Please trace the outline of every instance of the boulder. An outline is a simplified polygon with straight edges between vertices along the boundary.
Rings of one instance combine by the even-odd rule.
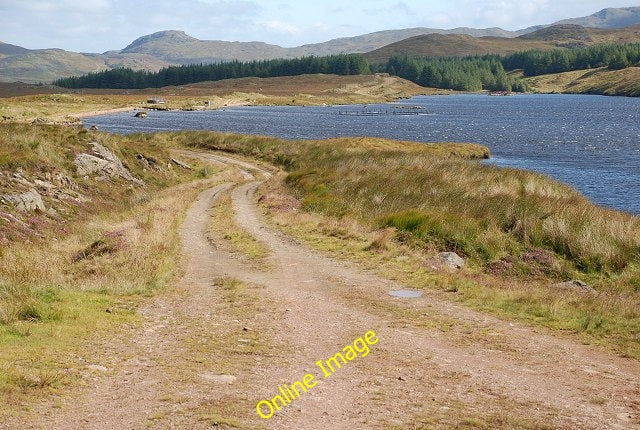
[[[77,170],[77,173],[82,176],[90,175],[94,173],[103,172],[107,167],[109,163],[107,161],[89,154],[78,154],[74,160],[75,165]]]
[[[134,116],[134,117],[141,118],[146,118],[148,116],[147,112],[143,111],[138,111]]]
[[[463,268],[465,264],[465,260],[456,253],[454,252],[441,252],[436,255],[427,261],[427,267],[434,270],[459,270]]]
[[[582,281],[578,280],[571,280],[565,282],[557,283],[552,285],[552,288],[559,289],[569,290],[573,291],[589,293],[597,293],[597,290],[596,290]]]
[[[23,212],[32,212],[37,210],[43,212],[47,211],[46,210],[44,203],[40,194],[34,189],[33,189],[25,193],[11,194],[2,196],[2,200],[15,206],[19,210]]]
[[[95,142],[90,144],[94,155],[90,154],[78,154],[74,160],[78,174],[82,176],[97,174],[99,179],[116,178],[122,178],[140,185],[144,183],[141,180],[134,177],[124,166],[117,156],[107,148]]]

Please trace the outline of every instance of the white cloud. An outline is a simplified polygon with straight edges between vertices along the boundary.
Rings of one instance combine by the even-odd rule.
[[[298,27],[289,23],[284,22],[275,20],[266,21],[258,24],[270,31],[283,34],[297,34],[301,32],[301,29]]]
[[[388,16],[390,15],[399,15],[412,16],[416,14],[416,12],[404,2],[400,1],[390,6],[374,8],[367,8],[362,10],[362,12],[368,15]]]

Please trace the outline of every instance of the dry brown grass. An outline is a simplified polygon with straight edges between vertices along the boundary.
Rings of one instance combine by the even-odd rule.
[[[526,79],[534,92],[543,93],[598,94],[616,96],[640,96],[640,67],[630,67],[622,70],[610,70],[606,68],[587,70],[581,70],[556,74],[544,75]]]

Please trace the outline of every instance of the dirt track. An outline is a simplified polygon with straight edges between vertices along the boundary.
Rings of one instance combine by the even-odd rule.
[[[176,294],[159,297],[141,311],[147,322],[101,352],[105,362],[114,362],[113,369],[100,374],[91,388],[63,400],[57,408],[42,404],[31,428],[105,429],[150,428],[212,428],[212,422],[196,412],[205,404],[223,403],[238,415],[239,426],[286,429],[399,428],[448,428],[465,425],[469,428],[538,428],[621,429],[640,428],[640,363],[561,338],[480,314],[454,304],[429,298],[392,299],[387,292],[403,287],[363,271],[347,263],[335,261],[310,250],[268,227],[256,210],[253,195],[261,178],[251,179],[255,166],[230,160],[223,155],[197,155],[211,161],[238,164],[248,182],[220,185],[203,192],[189,211],[180,231],[187,269]],[[237,223],[269,248],[269,262],[261,268],[228,250],[221,241],[211,244],[205,237],[208,214],[218,195],[230,188]],[[267,421],[258,417],[254,409],[257,402],[277,395],[279,386],[301,379],[307,372],[315,374],[319,384]],[[327,359],[371,329],[380,337],[368,356],[350,361],[325,380],[314,363]],[[257,310],[245,318],[222,299],[224,292],[211,283],[219,277],[230,277],[255,287]],[[227,364],[224,356],[216,356],[210,345],[231,333],[230,338],[217,346],[241,350],[249,343],[265,344],[249,353],[238,353],[237,363]],[[401,316],[405,312],[420,316],[419,322]],[[203,348],[193,350],[194,338],[200,337]],[[216,360],[197,359],[210,353]],[[233,376],[223,372],[236,365]],[[225,427],[224,420],[218,419],[218,427]]]

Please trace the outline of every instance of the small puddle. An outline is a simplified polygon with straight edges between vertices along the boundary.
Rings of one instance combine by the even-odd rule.
[[[394,297],[407,298],[417,298],[422,297],[422,292],[413,290],[394,290],[389,292],[389,296],[390,295]]]

